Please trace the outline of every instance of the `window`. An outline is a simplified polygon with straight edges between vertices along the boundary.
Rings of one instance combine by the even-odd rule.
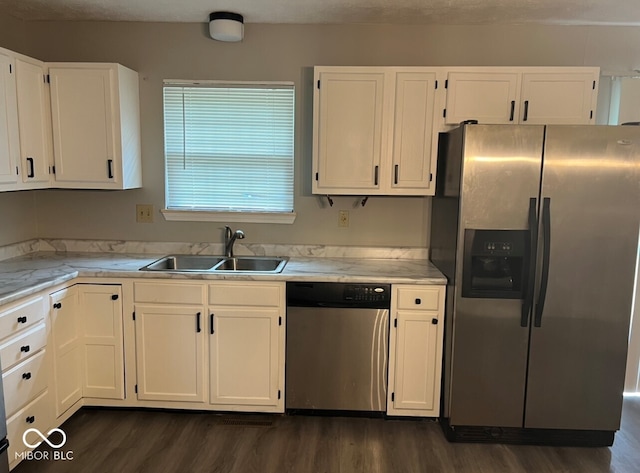
[[[164,82],[165,171],[166,209],[162,212],[168,220],[199,220],[292,222],[295,217],[293,209],[294,127],[294,85],[289,83],[226,83]]]

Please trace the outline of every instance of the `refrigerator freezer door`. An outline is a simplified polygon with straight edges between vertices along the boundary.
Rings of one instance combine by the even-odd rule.
[[[541,196],[546,205],[540,220],[541,236],[547,229],[549,241],[539,236],[539,254],[544,255],[545,243],[549,258],[546,297],[541,301],[540,290],[534,299],[540,327],[532,327],[526,404],[525,427],[540,428],[600,430],[613,431],[619,429],[626,354],[638,241],[640,199],[638,183],[640,179],[640,127],[557,126],[547,127]],[[544,279],[545,268],[541,268],[539,281]],[[539,310],[544,301],[544,311]]]
[[[521,427],[523,419],[529,324],[521,325],[522,299],[462,297],[464,266],[464,244],[457,247],[451,363],[444,368],[449,371],[448,412],[451,425]],[[465,126],[461,186],[460,219],[458,242],[464,242],[465,230],[527,230],[529,226],[529,213],[530,199],[538,197],[544,130],[542,126],[519,127],[492,125]]]

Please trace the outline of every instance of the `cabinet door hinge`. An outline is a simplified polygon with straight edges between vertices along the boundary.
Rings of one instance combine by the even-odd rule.
[[[44,82],[49,84],[50,82],[50,75],[48,74],[44,74]]]
[[[446,109],[444,109],[443,112],[443,118],[446,118]]]
[[[282,324],[282,318],[283,317],[279,316],[278,321],[278,325],[281,326]]]
[[[136,384],[134,388],[135,393],[137,394],[138,392],[138,385]]]
[[[449,79],[445,80],[445,89],[448,89],[448,80]]]
[[[317,80],[317,89],[320,89],[320,80]]]
[[[281,390],[278,390],[278,399],[281,399]]]
[[[134,310],[133,315],[133,319],[135,322],[136,318],[136,314]]]
[[[391,399],[393,403],[395,400],[395,394],[393,391],[391,394]]]

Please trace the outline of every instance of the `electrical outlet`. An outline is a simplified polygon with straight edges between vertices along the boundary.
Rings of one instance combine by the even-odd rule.
[[[348,227],[349,225],[349,211],[345,210],[340,210],[339,213],[338,226],[341,227]]]
[[[153,205],[149,204],[136,204],[136,223],[153,223]]]

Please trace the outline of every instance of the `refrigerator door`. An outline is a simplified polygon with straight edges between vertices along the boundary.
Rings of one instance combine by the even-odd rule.
[[[464,128],[462,150],[463,155],[460,200],[460,220],[457,250],[453,320],[451,365],[447,365],[449,385],[447,404],[450,425],[521,427],[523,419],[526,369],[529,333],[528,310],[522,325],[523,300],[511,297],[475,296],[462,295],[465,276],[474,260],[468,254],[469,249],[480,252],[501,244],[503,230],[529,230],[532,203],[534,220],[539,186],[544,130],[542,126],[521,127],[494,125],[469,125]],[[481,236],[485,241],[473,246],[469,235]],[[489,266],[497,262],[484,259]]]
[[[540,223],[539,252],[541,265],[534,310],[535,323],[532,329],[526,403],[525,427],[536,428],[602,430],[613,431],[619,429],[627,345],[638,241],[640,198],[639,193],[640,127],[574,126],[549,126],[546,134],[541,195],[543,202]]]

